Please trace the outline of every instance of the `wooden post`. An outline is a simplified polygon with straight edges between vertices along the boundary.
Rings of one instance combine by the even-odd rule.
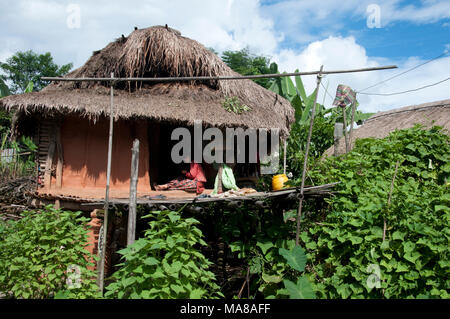
[[[130,194],[129,213],[128,218],[127,241],[127,246],[133,244],[135,240],[136,220],[136,212],[137,190],[138,177],[139,157],[139,140],[135,139],[133,143],[132,152],[131,166],[130,187]]]
[[[322,76],[323,64],[317,77],[317,84],[315,92],[316,92],[313,106],[311,114],[310,124],[307,141],[303,166],[302,178],[301,182],[300,193],[300,197],[297,215],[296,239],[296,245],[300,245],[299,244],[300,222],[302,214],[302,206],[304,195],[304,187],[306,175],[308,159],[308,155],[310,146],[311,139],[313,127],[315,114],[317,99],[319,88],[321,82]]]
[[[345,103],[343,107],[342,106],[343,116],[343,128],[345,140],[346,153],[350,152],[349,151],[349,146],[347,130],[347,123],[346,114],[346,110]]]
[[[340,155],[340,145],[341,139],[343,136],[343,123],[336,122],[334,128],[334,156],[336,156]]]
[[[98,282],[100,292],[101,292],[103,296],[104,280],[105,256],[106,247],[108,219],[109,199],[110,178],[111,172],[112,149],[113,133],[113,119],[114,115],[113,108],[113,102],[114,90],[113,92],[114,81],[111,81],[110,92],[110,112],[109,135],[108,147],[107,170],[107,176],[105,196],[104,214],[103,227],[103,237],[102,248],[100,252],[100,257],[99,262],[97,284]],[[111,73],[111,78],[114,78],[114,73]]]
[[[44,187],[48,189],[50,189],[51,185],[51,177],[52,173],[53,159],[55,151],[55,139],[54,130],[52,130],[49,135],[49,144],[46,161],[45,167],[44,180]]]
[[[62,182],[63,162],[63,150],[61,141],[60,130],[60,126],[59,126],[57,127],[56,128],[56,139],[55,143],[56,143],[57,156],[56,177],[56,185],[57,189],[62,187]]]
[[[351,125],[349,135],[349,145],[350,151],[352,148],[352,136],[354,120],[354,117],[356,109],[356,105],[357,101],[356,102],[356,97],[355,95],[355,99],[352,104],[352,108]]]

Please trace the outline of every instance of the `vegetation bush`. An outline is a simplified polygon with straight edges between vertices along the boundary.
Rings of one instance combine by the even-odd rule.
[[[81,212],[74,212],[58,210],[49,205],[42,209],[23,212],[21,220],[4,222],[0,223],[0,291],[8,297],[21,298],[49,298],[54,296],[56,292],[65,291],[66,296],[70,298],[91,298],[99,296],[97,287],[95,283],[95,273],[86,269],[90,264],[87,259],[92,257],[84,247],[87,245],[87,234],[86,223],[88,219],[81,216]]]
[[[142,218],[150,218],[149,229],[145,231],[145,236],[119,252],[124,260],[119,270],[112,275],[113,282],[106,287],[107,291],[105,296],[111,298],[159,298],[163,299],[182,298],[190,298],[194,299],[219,297],[223,295],[219,292],[219,287],[215,282],[215,275],[207,269],[211,264],[195,246],[206,244],[202,238],[202,233],[195,225],[200,223],[195,219],[182,217],[177,211],[154,211]]]
[[[323,215],[316,212],[302,222],[304,231],[301,238],[309,253],[315,289],[320,297],[333,298],[408,298],[435,297],[448,298],[449,251],[448,246],[450,234],[450,199],[447,182],[450,171],[450,153],[449,138],[437,127],[427,130],[417,127],[393,132],[384,139],[358,139],[355,149],[345,156],[330,159],[320,164],[311,174],[318,183],[341,181],[337,187],[338,193],[330,198],[323,218],[315,217]],[[399,164],[389,206],[388,199],[397,160]]]

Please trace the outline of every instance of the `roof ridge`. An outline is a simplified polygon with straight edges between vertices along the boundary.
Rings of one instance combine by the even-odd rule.
[[[416,105],[405,106],[400,108],[393,109],[391,110],[378,112],[369,118],[366,122],[377,119],[378,118],[392,115],[407,112],[423,110],[440,107],[450,107],[450,99],[445,99],[447,100],[442,100],[433,102],[429,102]]]

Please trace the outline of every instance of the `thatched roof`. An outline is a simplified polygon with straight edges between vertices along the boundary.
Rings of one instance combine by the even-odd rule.
[[[404,107],[383,112],[378,112],[371,117],[360,127],[354,130],[352,134],[352,146],[355,145],[354,141],[359,138],[369,138],[367,137],[383,138],[387,136],[393,131],[399,129],[404,129],[412,127],[416,124],[420,124],[428,128],[435,125],[441,126],[445,129],[447,134],[450,134],[450,99],[428,103]],[[339,154],[345,153],[345,142],[344,137],[340,140],[339,147]],[[334,154],[334,145],[324,152],[324,156],[330,156]]]
[[[283,135],[287,135],[291,123],[294,119],[294,111],[289,102],[275,93],[265,89],[250,80],[228,80],[218,81],[157,83],[151,82],[135,83],[120,83],[116,86],[114,101],[117,117],[124,118],[143,117],[182,123],[192,125],[194,120],[202,120],[205,124],[213,126],[236,126],[258,128],[280,128]],[[134,30],[128,37],[122,37],[111,43],[99,51],[95,51],[89,60],[81,67],[66,75],[66,77],[109,77],[113,71],[115,77],[166,77],[189,76],[234,76],[238,74],[232,70],[216,55],[195,40],[184,37],[176,30],[160,26],[155,26],[150,28]],[[90,118],[96,118],[109,113],[109,92],[108,83],[88,82],[60,82],[51,84],[39,92],[16,95],[0,99],[0,106],[38,112],[77,112]],[[222,104],[226,97],[238,97],[241,103],[251,107],[249,111],[239,114],[225,110]]]

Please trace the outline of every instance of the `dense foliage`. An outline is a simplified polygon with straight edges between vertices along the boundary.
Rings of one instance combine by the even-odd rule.
[[[345,156],[324,161],[311,174],[314,180],[320,183],[339,181],[338,193],[329,200],[329,206],[321,213],[316,210],[310,218],[303,221],[305,230],[302,234],[303,245],[308,249],[316,289],[321,297],[334,298],[396,298],[433,297],[448,298],[449,245],[450,231],[450,198],[446,182],[449,178],[450,168],[450,153],[449,138],[437,128],[424,130],[417,126],[410,129],[392,132],[387,138],[358,140],[355,149]],[[389,206],[388,200],[397,160],[399,164]]]
[[[49,83],[40,79],[41,76],[57,77],[66,74],[72,67],[72,63],[60,66],[59,66],[53,62],[53,58],[49,52],[42,54],[38,54],[30,50],[23,52],[19,51],[9,58],[4,62],[0,62],[0,69],[6,74],[3,78],[11,83],[9,89],[12,94],[23,93],[31,81],[34,85],[34,91],[39,91]]]
[[[294,76],[295,83],[288,77],[276,78],[273,82],[269,89],[289,100],[295,111],[295,120],[291,128],[290,135],[287,141],[287,147],[286,158],[288,171],[292,173],[295,177],[301,177],[305,152],[314,102],[316,95],[315,91],[311,94],[307,96],[301,76]],[[316,106],[313,129],[311,139],[309,154],[310,162],[313,162],[320,158],[324,151],[333,145],[334,141],[334,125],[338,122],[343,123],[343,113],[341,107],[333,107],[327,108],[316,101]],[[354,119],[357,124],[362,124],[363,121],[370,117],[374,113],[364,113],[356,109]],[[352,107],[350,104],[345,109],[347,119],[351,119]]]
[[[306,256],[302,248],[295,245],[292,223],[287,222],[288,215],[284,216],[278,210],[250,210],[243,207],[234,211],[230,210],[221,212],[221,216],[217,216],[216,230],[229,248],[232,254],[229,258],[239,260],[241,264],[246,265],[243,270],[247,269],[250,284],[249,291],[249,298],[254,298],[260,296],[267,298],[283,298],[306,299],[315,297],[309,279],[309,275],[305,274]]]
[[[224,51],[221,57],[224,62],[232,69],[237,72],[243,75],[256,75],[277,73],[277,65],[274,63],[270,63],[270,58],[263,56],[258,56],[251,53],[248,48],[246,48],[239,51]],[[264,79],[255,79],[254,81],[265,88],[269,88],[269,87],[274,80],[266,78]]]
[[[106,287],[107,291],[105,296],[115,298],[161,298],[165,299],[178,298],[189,298],[196,299],[217,297],[222,296],[215,281],[215,275],[207,269],[211,264],[199,250],[196,246],[206,244],[202,238],[202,233],[195,225],[200,223],[193,218],[184,218],[176,211],[154,211],[143,218],[150,218],[149,227],[145,232],[145,236],[119,252],[123,257],[122,267],[111,277],[115,281]]]
[[[67,296],[73,298],[90,298],[99,296],[97,287],[95,283],[95,273],[87,269],[90,264],[87,260],[92,258],[84,247],[87,245],[87,231],[85,226],[88,219],[81,216],[81,212],[73,212],[57,210],[50,205],[43,209],[23,212],[20,220],[16,221],[2,222],[0,226],[0,291],[8,296],[18,298],[48,298],[54,296],[56,292],[65,291]]]

